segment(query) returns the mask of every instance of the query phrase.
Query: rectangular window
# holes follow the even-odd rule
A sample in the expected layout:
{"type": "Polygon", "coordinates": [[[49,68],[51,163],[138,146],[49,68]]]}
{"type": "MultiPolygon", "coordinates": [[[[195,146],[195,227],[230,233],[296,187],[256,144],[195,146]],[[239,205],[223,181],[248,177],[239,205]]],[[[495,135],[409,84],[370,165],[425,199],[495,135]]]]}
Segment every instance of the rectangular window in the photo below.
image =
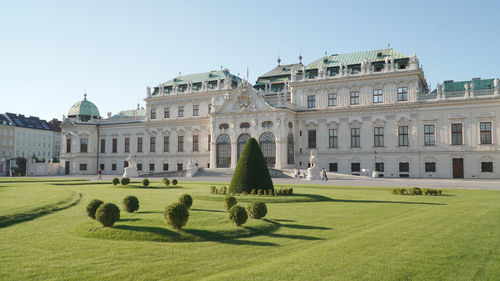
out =
{"type": "Polygon", "coordinates": [[[165,163],[163,165],[163,171],[168,171],[169,167],[169,164],[165,163]]]}
{"type": "Polygon", "coordinates": [[[86,138],[82,138],[80,141],[80,152],[84,153],[88,152],[88,139],[86,138]]]}
{"type": "Polygon", "coordinates": [[[138,171],[142,171],[142,164],[141,163],[137,163],[136,166],[138,171]]]}
{"type": "Polygon", "coordinates": [[[350,95],[350,104],[353,105],[358,105],[359,103],[359,91],[355,91],[357,92],[351,92],[350,95]]]}
{"type": "Polygon", "coordinates": [[[197,135],[193,135],[192,142],[193,148],[192,146],[192,151],[199,151],[199,136],[197,135]]]}
{"type": "Polygon", "coordinates": [[[103,172],[105,169],[105,164],[100,163],[102,164],[100,164],[100,168],[103,172]]]}
{"type": "Polygon", "coordinates": [[[193,116],[199,116],[199,105],[193,105],[193,116]]]}
{"type": "Polygon", "coordinates": [[[481,172],[493,172],[493,162],[481,162],[481,172]]]}
{"type": "Polygon", "coordinates": [[[184,137],[182,136],[178,136],[178,152],[183,152],[184,150],[184,137]]]}
{"type": "Polygon", "coordinates": [[[118,164],[114,163],[112,165],[112,171],[116,171],[117,169],[117,165],[118,164]]]}
{"type": "Polygon", "coordinates": [[[156,138],[151,136],[150,139],[150,152],[155,152],[156,140],[156,138]]]}
{"type": "Polygon", "coordinates": [[[125,153],[129,153],[130,151],[130,138],[125,138],[124,141],[124,151],[125,153]]]}
{"type": "Polygon", "coordinates": [[[71,153],[71,139],[66,139],[66,153],[71,153]]]}
{"type": "Polygon", "coordinates": [[[398,101],[407,101],[408,99],[408,94],[407,96],[408,90],[409,89],[405,87],[402,87],[398,88],[398,101]]]}
{"type": "Polygon", "coordinates": [[[337,148],[338,146],[338,140],[337,129],[330,129],[329,132],[329,148],[337,148]]]}
{"type": "Polygon", "coordinates": [[[101,139],[100,144],[100,153],[105,153],[105,139],[101,139]]]}
{"type": "Polygon", "coordinates": [[[316,148],[316,130],[309,130],[308,133],[308,148],[316,148]]]}
{"type": "Polygon", "coordinates": [[[330,107],[337,106],[337,94],[335,93],[331,94],[328,94],[328,106],[330,107]]]}
{"type": "Polygon", "coordinates": [[[351,172],[360,172],[360,163],[351,163],[351,172]]]}
{"type": "Polygon", "coordinates": [[[435,129],[434,125],[424,125],[424,145],[427,146],[434,146],[435,144],[435,129]]]}
{"type": "Polygon", "coordinates": [[[150,163],[149,166],[149,171],[154,171],[155,169],[155,164],[154,163],[150,163]]]}
{"type": "Polygon", "coordinates": [[[436,163],[434,162],[425,162],[425,172],[436,172],[436,163]]]}
{"type": "Polygon", "coordinates": [[[308,95],[308,108],[315,108],[316,106],[316,95],[308,95]]]}
{"type": "Polygon", "coordinates": [[[409,172],[409,162],[399,162],[399,172],[409,172]]]}
{"type": "Polygon", "coordinates": [[[127,168],[128,166],[128,161],[124,161],[124,168],[127,168]]]}
{"type": "Polygon", "coordinates": [[[165,107],[164,110],[164,118],[170,118],[170,107],[165,107]]]}
{"type": "Polygon", "coordinates": [[[374,146],[377,147],[383,147],[384,145],[384,128],[382,127],[375,127],[374,130],[374,146]]]}
{"type": "Polygon", "coordinates": [[[169,136],[164,136],[163,152],[169,152],[169,136]]]}
{"type": "Polygon", "coordinates": [[[80,163],[80,171],[87,171],[87,164],[80,163]]]}
{"type": "Polygon", "coordinates": [[[452,145],[461,145],[463,144],[462,131],[462,124],[460,123],[456,123],[458,124],[451,124],[452,140],[452,145]]]}
{"type": "Polygon", "coordinates": [[[138,137],[137,140],[137,152],[143,152],[143,139],[142,137],[138,137]]]}
{"type": "Polygon", "coordinates": [[[400,126],[398,127],[398,131],[399,143],[398,141],[399,146],[407,146],[409,145],[408,130],[408,126],[400,126]]]}
{"type": "Polygon", "coordinates": [[[184,117],[184,106],[178,106],[178,117],[184,117]]]}
{"type": "Polygon", "coordinates": [[[360,128],[351,128],[351,147],[360,147],[360,128]]]}
{"type": "Polygon", "coordinates": [[[329,171],[332,172],[337,172],[338,170],[338,164],[336,163],[329,163],[329,171]]]}
{"type": "Polygon", "coordinates": [[[113,138],[112,141],[112,152],[115,153],[117,152],[117,138],[113,138]]]}
{"type": "Polygon", "coordinates": [[[491,126],[491,122],[481,122],[480,125],[480,138],[481,144],[492,144],[491,126]]]}
{"type": "Polygon", "coordinates": [[[183,163],[178,163],[177,165],[177,169],[178,171],[182,171],[183,169],[183,163]]]}
{"type": "Polygon", "coordinates": [[[383,103],[383,90],[379,89],[373,91],[373,103],[383,103]]]}
{"type": "Polygon", "coordinates": [[[156,110],[157,109],[153,108],[151,110],[151,119],[156,119],[156,110]]]}
{"type": "Polygon", "coordinates": [[[375,171],[378,172],[384,172],[384,163],[382,162],[376,162],[375,165],[375,171]]]}
{"type": "Polygon", "coordinates": [[[211,135],[208,135],[208,151],[212,150],[211,149],[211,135]]]}

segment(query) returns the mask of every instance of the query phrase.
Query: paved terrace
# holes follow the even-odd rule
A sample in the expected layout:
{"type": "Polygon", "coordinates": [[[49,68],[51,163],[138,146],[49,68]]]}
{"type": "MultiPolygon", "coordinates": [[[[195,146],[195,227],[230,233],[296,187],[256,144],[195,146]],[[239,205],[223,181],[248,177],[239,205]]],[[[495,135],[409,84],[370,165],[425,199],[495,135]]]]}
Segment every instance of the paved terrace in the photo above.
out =
{"type": "MultiPolygon", "coordinates": [[[[473,189],[500,190],[500,179],[440,179],[418,178],[374,178],[363,176],[344,175],[332,173],[328,173],[329,179],[326,183],[319,180],[313,180],[309,181],[304,179],[296,180],[289,178],[273,178],[273,182],[279,184],[306,184],[338,186],[374,186],[397,187],[424,187],[450,189],[473,189]]],[[[175,177],[181,181],[194,181],[217,182],[231,182],[231,176],[225,175],[219,176],[196,176],[191,178],[183,177],[175,177]]],[[[46,176],[49,178],[74,178],[96,180],[98,175],[66,175],[62,176],[46,176]]],[[[112,175],[103,175],[103,180],[111,180],[118,176],[112,175]]],[[[152,177],[147,177],[150,179],[157,179],[152,177]]],[[[137,180],[142,180],[142,178],[137,178],[137,180]]]]}

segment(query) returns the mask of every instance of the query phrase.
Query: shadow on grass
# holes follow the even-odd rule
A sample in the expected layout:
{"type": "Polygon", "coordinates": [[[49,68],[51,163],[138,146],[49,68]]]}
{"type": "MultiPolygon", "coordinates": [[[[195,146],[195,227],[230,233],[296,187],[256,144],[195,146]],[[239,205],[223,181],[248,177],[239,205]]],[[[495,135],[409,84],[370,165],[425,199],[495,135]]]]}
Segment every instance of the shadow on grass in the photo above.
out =
{"type": "Polygon", "coordinates": [[[132,231],[141,232],[147,232],[164,236],[168,236],[171,237],[176,240],[181,240],[181,235],[178,233],[174,231],[169,230],[165,228],[158,227],[142,226],[121,225],[116,225],[118,226],[114,226],[114,228],[132,231]]]}
{"type": "Polygon", "coordinates": [[[134,218],[130,218],[132,219],[122,219],[118,220],[121,222],[132,221],[138,221],[142,219],[134,218]]]}
{"type": "Polygon", "coordinates": [[[301,235],[281,234],[273,233],[265,234],[265,236],[267,236],[277,238],[295,239],[298,240],[308,240],[312,241],[317,240],[325,240],[322,238],[315,237],[311,236],[301,235]]]}
{"type": "Polygon", "coordinates": [[[409,202],[403,201],[390,201],[370,200],[359,200],[339,199],[333,199],[330,201],[334,202],[349,203],[372,203],[391,204],[399,204],[418,205],[448,205],[443,203],[423,202],[417,202],[407,201],[409,202]]]}
{"type": "MultiPolygon", "coordinates": [[[[200,238],[203,240],[206,240],[220,243],[238,245],[242,245],[265,246],[279,246],[278,244],[267,242],[255,241],[241,240],[237,240],[230,238],[224,236],[218,233],[210,231],[198,229],[186,229],[181,231],[200,238]]],[[[247,229],[259,232],[255,229],[250,227],[244,227],[241,229],[247,229]]]]}
{"type": "Polygon", "coordinates": [[[160,213],[164,213],[161,211],[138,211],[134,213],[139,214],[147,214],[160,213]]]}
{"type": "Polygon", "coordinates": [[[87,182],[60,182],[50,183],[50,185],[59,186],[73,186],[92,185],[104,185],[104,184],[108,185],[112,185],[112,183],[111,182],[99,181],[89,181],[91,182],[85,181],[87,182]]]}
{"type": "Polygon", "coordinates": [[[221,210],[217,210],[201,209],[191,209],[191,211],[195,211],[208,212],[219,212],[224,213],[226,212],[221,210]]]}
{"type": "Polygon", "coordinates": [[[311,226],[307,225],[289,224],[280,224],[281,227],[284,227],[296,229],[316,230],[330,230],[332,229],[327,227],[311,226]]]}
{"type": "Polygon", "coordinates": [[[296,222],[294,220],[282,219],[274,219],[274,221],[283,222],[296,222]]]}
{"type": "Polygon", "coordinates": [[[63,200],[54,204],[41,207],[26,211],[27,212],[12,214],[13,215],[0,216],[0,228],[7,227],[11,225],[36,219],[36,218],[53,213],[54,212],[66,209],[71,207],[79,203],[82,198],[82,194],[76,193],[78,197],[75,200],[75,196],[71,196],[70,198],[63,200]]]}

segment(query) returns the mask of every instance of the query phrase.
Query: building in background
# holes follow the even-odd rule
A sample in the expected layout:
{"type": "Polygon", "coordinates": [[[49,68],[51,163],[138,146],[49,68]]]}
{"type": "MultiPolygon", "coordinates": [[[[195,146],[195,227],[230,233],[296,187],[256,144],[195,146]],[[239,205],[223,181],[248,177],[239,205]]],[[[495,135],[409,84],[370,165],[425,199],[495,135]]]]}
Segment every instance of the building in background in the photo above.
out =
{"type": "Polygon", "coordinates": [[[9,174],[9,168],[10,166],[8,162],[14,155],[14,127],[12,122],[4,115],[0,114],[0,176],[9,174]]]}
{"type": "Polygon", "coordinates": [[[416,55],[408,56],[389,49],[353,53],[326,55],[308,64],[303,64],[301,55],[298,63],[282,65],[279,57],[277,67],[259,77],[254,86],[225,70],[180,76],[146,91],[146,109],[128,110],[102,120],[96,106],[85,98],[72,107],[62,123],[63,147],[61,157],[66,174],[95,174],[100,167],[107,174],[122,174],[128,155],[134,156],[139,173],[152,175],[167,171],[183,170],[191,159],[201,168],[235,168],[239,155],[249,137],[257,138],[269,168],[279,169],[308,168],[310,153],[317,152],[319,166],[329,171],[355,175],[368,174],[383,177],[490,178],[499,178],[500,152],[497,120],[500,115],[499,79],[475,79],[460,82],[446,81],[431,92],[416,55]]]}

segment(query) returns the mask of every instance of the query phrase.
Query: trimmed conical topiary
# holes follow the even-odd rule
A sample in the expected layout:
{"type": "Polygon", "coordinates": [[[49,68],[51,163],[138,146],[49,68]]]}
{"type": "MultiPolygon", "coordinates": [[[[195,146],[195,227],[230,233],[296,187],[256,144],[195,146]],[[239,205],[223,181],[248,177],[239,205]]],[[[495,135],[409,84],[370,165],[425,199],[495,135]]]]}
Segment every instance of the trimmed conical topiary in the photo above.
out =
{"type": "Polygon", "coordinates": [[[244,191],[248,193],[253,189],[257,190],[262,189],[273,189],[273,183],[265,160],[261,150],[255,138],[249,138],[242,151],[231,181],[229,192],[240,193],[244,191]]]}

